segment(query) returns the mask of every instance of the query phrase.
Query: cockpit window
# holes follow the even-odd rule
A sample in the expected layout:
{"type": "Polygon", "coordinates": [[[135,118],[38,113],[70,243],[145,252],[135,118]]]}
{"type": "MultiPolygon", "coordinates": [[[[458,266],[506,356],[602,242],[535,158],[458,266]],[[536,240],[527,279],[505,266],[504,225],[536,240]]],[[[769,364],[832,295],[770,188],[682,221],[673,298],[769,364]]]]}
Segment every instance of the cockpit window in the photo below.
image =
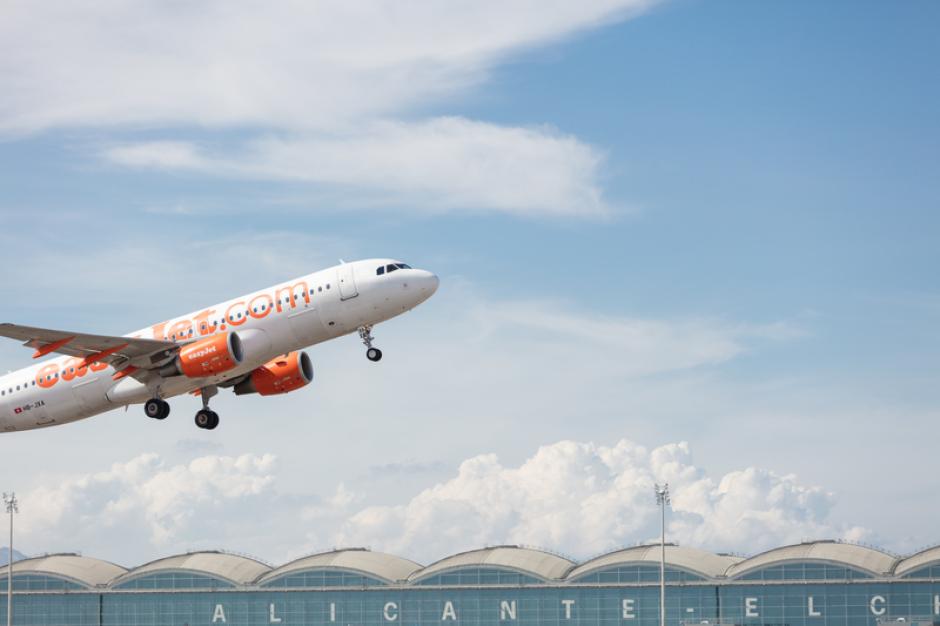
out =
{"type": "Polygon", "coordinates": [[[376,270],[377,275],[381,275],[393,272],[399,269],[413,269],[409,265],[402,263],[396,263],[390,264],[380,267],[376,270]]]}

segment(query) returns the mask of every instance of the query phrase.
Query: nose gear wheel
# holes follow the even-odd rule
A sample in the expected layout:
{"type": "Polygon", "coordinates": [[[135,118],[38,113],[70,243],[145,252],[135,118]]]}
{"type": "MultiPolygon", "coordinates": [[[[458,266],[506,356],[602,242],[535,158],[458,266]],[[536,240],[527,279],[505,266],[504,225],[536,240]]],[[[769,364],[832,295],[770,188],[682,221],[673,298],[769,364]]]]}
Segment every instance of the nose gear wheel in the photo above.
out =
{"type": "Polygon", "coordinates": [[[369,360],[373,362],[378,362],[382,357],[382,352],[380,349],[373,347],[372,343],[375,339],[371,333],[372,327],[371,325],[365,325],[358,328],[358,333],[363,343],[367,348],[366,355],[369,360]]]}

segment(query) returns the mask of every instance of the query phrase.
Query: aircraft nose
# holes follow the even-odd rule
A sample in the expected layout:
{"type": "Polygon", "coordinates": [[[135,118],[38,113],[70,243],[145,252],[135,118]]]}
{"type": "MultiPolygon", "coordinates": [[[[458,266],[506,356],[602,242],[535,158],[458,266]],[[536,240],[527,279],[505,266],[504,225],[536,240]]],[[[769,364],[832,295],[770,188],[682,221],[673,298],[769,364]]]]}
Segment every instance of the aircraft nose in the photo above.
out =
{"type": "Polygon", "coordinates": [[[429,271],[421,270],[421,275],[419,279],[420,288],[426,297],[429,297],[437,291],[440,283],[438,276],[429,271]]]}

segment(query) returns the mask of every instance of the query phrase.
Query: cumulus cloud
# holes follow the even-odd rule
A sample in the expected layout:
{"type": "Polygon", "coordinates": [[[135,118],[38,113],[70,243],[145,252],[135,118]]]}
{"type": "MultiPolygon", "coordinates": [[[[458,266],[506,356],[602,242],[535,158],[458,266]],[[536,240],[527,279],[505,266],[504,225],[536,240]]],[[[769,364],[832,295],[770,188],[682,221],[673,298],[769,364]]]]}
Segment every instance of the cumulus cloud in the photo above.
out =
{"type": "Polygon", "coordinates": [[[358,120],[400,113],[479,83],[493,64],[519,48],[543,44],[594,26],[635,15],[654,4],[653,0],[587,0],[575,3],[558,0],[516,0],[437,3],[430,0],[404,3],[387,0],[351,4],[342,1],[259,3],[246,0],[214,0],[193,4],[153,0],[129,3],[112,0],[86,0],[66,3],[11,0],[0,8],[0,130],[26,131],[66,125],[167,124],[329,129],[358,120]]]}
{"type": "Polygon", "coordinates": [[[351,132],[260,139],[234,150],[228,147],[209,152],[192,143],[157,141],[114,146],[103,152],[107,161],[128,167],[185,170],[230,177],[305,182],[358,190],[358,203],[368,205],[379,202],[439,212],[458,209],[533,214],[600,216],[608,213],[598,181],[602,156],[597,150],[571,137],[547,128],[513,128],[452,117],[409,123],[386,121],[361,126],[351,132]]]}
{"type": "Polygon", "coordinates": [[[150,554],[150,549],[176,551],[192,545],[217,545],[217,541],[230,540],[240,523],[258,518],[248,513],[270,495],[275,478],[276,458],[269,454],[246,454],[238,456],[210,455],[198,457],[187,463],[170,465],[157,454],[147,453],[99,472],[72,475],[41,483],[23,494],[20,533],[25,543],[42,545],[43,550],[104,550],[103,556],[125,561],[126,555],[150,554]],[[108,549],[113,543],[118,549],[108,549]]]}
{"type": "Polygon", "coordinates": [[[494,454],[482,455],[462,462],[455,477],[426,489],[405,504],[368,507],[352,515],[339,532],[340,543],[363,543],[429,560],[446,553],[488,544],[513,543],[544,546],[580,557],[657,537],[657,511],[652,497],[654,482],[669,482],[674,499],[668,532],[672,541],[719,550],[732,549],[754,551],[810,537],[862,538],[867,532],[862,528],[837,524],[827,520],[835,496],[819,487],[803,485],[794,477],[752,467],[715,478],[693,464],[687,443],[670,444],[650,451],[626,439],[612,446],[566,441],[543,447],[517,467],[505,467],[494,454]]]}
{"type": "Polygon", "coordinates": [[[838,523],[829,518],[835,495],[820,487],[805,485],[795,477],[752,467],[715,477],[695,465],[687,443],[668,444],[651,450],[625,439],[610,446],[568,440],[544,446],[516,466],[504,464],[492,453],[463,460],[454,475],[399,503],[375,504],[380,495],[356,493],[341,483],[325,498],[314,494],[286,495],[280,491],[277,460],[270,454],[206,455],[175,465],[154,454],[145,454],[102,471],[40,482],[22,495],[21,537],[33,550],[70,549],[121,561],[144,560],[195,547],[262,550],[270,560],[282,560],[317,547],[364,545],[428,562],[460,550],[502,543],[544,546],[580,557],[657,537],[658,517],[652,495],[653,483],[669,481],[674,501],[668,531],[671,541],[718,550],[754,551],[807,538],[835,537],[858,540],[868,535],[865,529],[838,523]]]}

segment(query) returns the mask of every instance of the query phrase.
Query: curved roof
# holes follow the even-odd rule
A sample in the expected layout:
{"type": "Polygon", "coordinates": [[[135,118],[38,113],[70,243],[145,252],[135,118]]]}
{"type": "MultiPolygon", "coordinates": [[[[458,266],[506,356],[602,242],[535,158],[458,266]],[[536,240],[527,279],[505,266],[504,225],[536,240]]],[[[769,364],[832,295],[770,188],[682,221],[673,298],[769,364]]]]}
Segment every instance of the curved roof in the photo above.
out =
{"type": "MultiPolygon", "coordinates": [[[[724,556],[701,550],[673,545],[666,545],[665,550],[666,565],[692,572],[708,578],[713,578],[724,574],[729,567],[742,560],[740,557],[724,556]]],[[[625,564],[648,563],[658,565],[661,557],[660,544],[637,546],[609,553],[584,562],[569,572],[565,579],[571,580],[601,570],[625,564]]]]}
{"type": "Polygon", "coordinates": [[[112,585],[118,585],[148,574],[184,570],[226,580],[238,586],[249,583],[271,570],[270,566],[247,557],[217,551],[201,551],[168,557],[151,562],[133,569],[113,581],[112,585]]]}
{"type": "Polygon", "coordinates": [[[730,567],[726,572],[727,578],[733,578],[754,570],[790,562],[824,561],[865,571],[875,575],[885,575],[891,571],[897,559],[890,554],[868,547],[833,541],[817,541],[776,548],[744,560],[730,567]]]}
{"type": "Polygon", "coordinates": [[[409,580],[414,581],[453,569],[468,567],[492,567],[510,569],[546,580],[562,578],[575,564],[565,558],[543,551],[515,546],[497,546],[461,553],[442,559],[413,574],[409,580]]]}
{"type": "Polygon", "coordinates": [[[900,577],[930,565],[940,563],[940,546],[935,546],[914,554],[897,562],[894,571],[894,575],[900,577]]]}
{"type": "MultiPolygon", "coordinates": [[[[106,584],[114,578],[128,572],[125,568],[106,561],[72,554],[54,554],[15,561],[13,565],[13,575],[28,573],[47,575],[59,578],[67,579],[81,585],[92,587],[106,584]]],[[[5,577],[5,568],[0,574],[5,577]]]]}
{"type": "Polygon", "coordinates": [[[415,572],[421,569],[421,565],[407,559],[379,552],[375,552],[362,548],[350,548],[306,556],[274,569],[263,575],[256,583],[262,584],[291,573],[316,569],[341,569],[384,580],[391,583],[406,579],[415,572]]]}

